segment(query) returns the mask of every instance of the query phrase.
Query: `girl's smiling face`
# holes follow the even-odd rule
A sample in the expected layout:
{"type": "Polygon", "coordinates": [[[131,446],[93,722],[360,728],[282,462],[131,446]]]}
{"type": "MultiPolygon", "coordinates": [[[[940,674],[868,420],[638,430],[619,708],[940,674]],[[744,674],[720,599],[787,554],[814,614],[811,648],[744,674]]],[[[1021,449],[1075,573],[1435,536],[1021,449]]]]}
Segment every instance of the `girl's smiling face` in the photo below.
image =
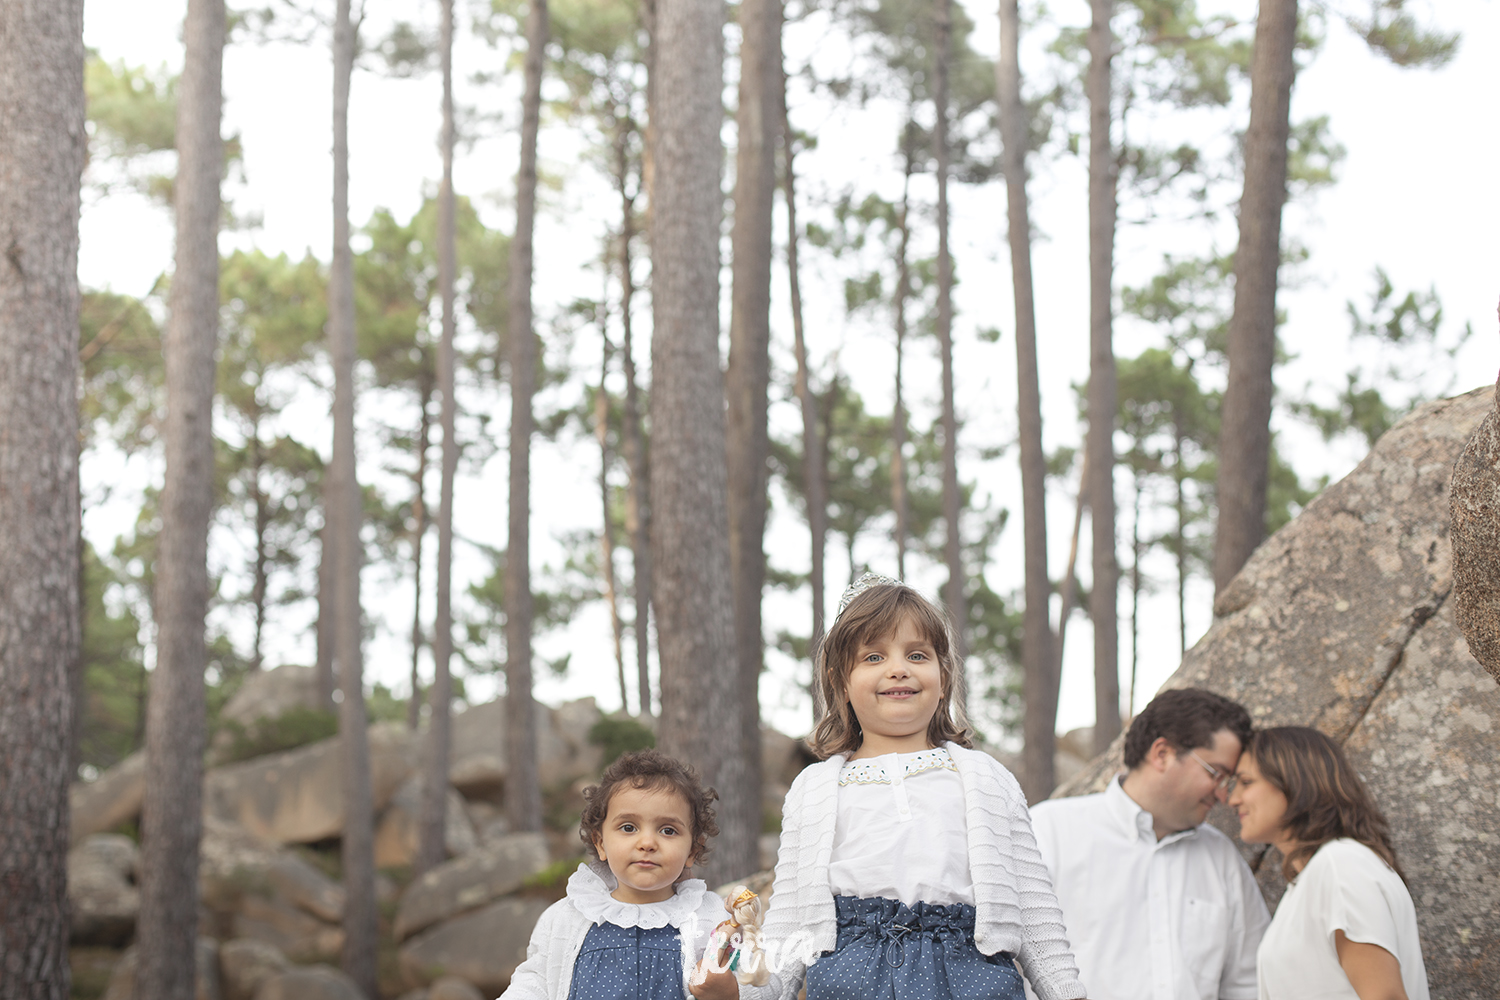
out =
{"type": "Polygon", "coordinates": [[[595,843],[597,856],[608,864],[618,883],[612,895],[620,901],[637,904],[664,901],[674,894],[676,882],[690,861],[693,839],[690,807],[682,795],[670,787],[640,788],[626,786],[618,789],[611,797],[602,833],[595,843]]]}
{"type": "Polygon", "coordinates": [[[1227,804],[1236,810],[1240,821],[1240,838],[1247,843],[1262,843],[1280,846],[1279,841],[1285,839],[1282,829],[1288,803],[1285,795],[1262,775],[1254,758],[1247,752],[1239,757],[1234,788],[1228,797],[1227,804]]]}
{"type": "Polygon", "coordinates": [[[863,733],[863,743],[850,759],[864,758],[895,752],[912,752],[929,749],[928,728],[942,698],[944,683],[940,661],[930,640],[922,633],[909,615],[904,615],[891,633],[860,645],[845,682],[846,694],[863,733]]]}

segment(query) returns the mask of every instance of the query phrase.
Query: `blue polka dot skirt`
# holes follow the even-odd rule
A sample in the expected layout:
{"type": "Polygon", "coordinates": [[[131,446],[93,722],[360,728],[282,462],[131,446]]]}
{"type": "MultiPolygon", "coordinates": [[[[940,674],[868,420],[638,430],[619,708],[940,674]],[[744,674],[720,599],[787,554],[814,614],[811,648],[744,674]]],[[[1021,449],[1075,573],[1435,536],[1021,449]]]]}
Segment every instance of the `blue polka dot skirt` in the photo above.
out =
{"type": "Polygon", "coordinates": [[[623,927],[607,922],[590,927],[574,965],[569,1000],[684,1000],[683,965],[678,930],[671,926],[657,928],[623,927]]]}
{"type": "Polygon", "coordinates": [[[1024,1000],[1023,982],[1010,954],[982,955],[974,944],[975,908],[965,904],[938,905],[919,902],[912,907],[893,899],[836,896],[837,949],[818,958],[807,970],[807,1000],[947,1000],[1024,1000]]]}

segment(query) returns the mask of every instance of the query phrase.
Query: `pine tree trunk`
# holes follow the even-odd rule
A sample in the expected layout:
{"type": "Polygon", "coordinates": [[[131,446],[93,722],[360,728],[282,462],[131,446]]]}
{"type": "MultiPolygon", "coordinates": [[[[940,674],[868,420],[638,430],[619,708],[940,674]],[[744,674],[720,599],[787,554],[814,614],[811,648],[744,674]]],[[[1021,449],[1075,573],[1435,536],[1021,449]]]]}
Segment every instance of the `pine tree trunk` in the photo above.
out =
{"type": "Polygon", "coordinates": [[[1080,545],[1081,529],[1084,512],[1087,508],[1088,470],[1088,461],[1085,455],[1076,502],[1067,558],[1060,588],[1060,608],[1055,636],[1052,675],[1060,680],[1061,671],[1066,647],[1066,639],[1077,597],[1077,558],[1080,545]]]}
{"type": "MultiPolygon", "coordinates": [[[[937,266],[937,329],[942,365],[943,509],[946,528],[944,555],[949,577],[942,594],[954,629],[959,664],[964,663],[968,653],[967,636],[968,627],[960,523],[962,501],[957,468],[957,425],[953,364],[952,322],[953,263],[949,243],[949,210],[948,193],[951,153],[948,136],[949,96],[952,20],[952,0],[936,0],[936,50],[934,54],[934,103],[935,107],[934,150],[936,164],[938,245],[937,266]]],[[[958,670],[957,688],[952,694],[952,703],[962,710],[966,700],[966,680],[963,669],[958,670]]]]}
{"type": "Polygon", "coordinates": [[[910,535],[908,485],[905,452],[908,435],[908,420],[904,402],[903,362],[907,325],[906,308],[911,289],[910,252],[910,182],[914,169],[915,156],[912,148],[915,126],[909,119],[903,130],[902,147],[904,168],[902,198],[897,221],[899,232],[897,263],[898,278],[893,305],[895,336],[895,377],[892,422],[892,504],[895,514],[895,535],[898,579],[905,580],[907,544],[910,535]]]}
{"type": "Polygon", "coordinates": [[[1175,503],[1176,525],[1173,541],[1173,546],[1176,564],[1180,657],[1185,656],[1187,650],[1186,605],[1187,556],[1185,474],[1183,467],[1183,450],[1184,438],[1181,420],[1174,417],[1173,473],[1175,482],[1175,503]]]}
{"type": "Polygon", "coordinates": [[[255,619],[250,669],[257,671],[263,670],[263,642],[269,602],[268,583],[269,561],[267,536],[270,520],[269,500],[262,486],[264,459],[260,434],[260,411],[258,397],[255,401],[251,437],[248,443],[251,453],[250,471],[252,479],[251,494],[254,510],[255,549],[254,554],[252,597],[255,619]]]}
{"type": "MultiPolygon", "coordinates": [[[[827,496],[825,446],[820,442],[818,402],[812,387],[807,355],[800,284],[799,235],[796,212],[796,181],[794,135],[790,126],[786,100],[786,76],[783,71],[780,97],[784,159],[783,181],[788,223],[787,250],[790,300],[793,324],[796,363],[795,390],[802,416],[804,489],[810,538],[810,566],[809,583],[812,596],[812,617],[809,652],[815,670],[818,647],[825,631],[825,561],[827,526],[827,496]]],[[[822,716],[823,707],[818,686],[814,677],[811,685],[815,721],[822,716]]]]}
{"type": "Polygon", "coordinates": [[[141,822],[141,903],[138,921],[137,995],[173,1000],[191,1000],[195,994],[195,952],[198,918],[198,858],[202,816],[203,753],[206,739],[205,689],[205,621],[210,593],[207,546],[215,479],[212,421],[219,298],[218,236],[223,145],[220,133],[222,101],[222,58],[227,25],[223,0],[190,0],[184,27],[185,63],[179,91],[177,126],[178,171],[175,188],[176,262],[163,347],[168,395],[164,435],[166,465],[156,569],[157,658],[151,680],[146,731],[146,780],[141,822]]]}
{"type": "Polygon", "coordinates": [[[442,458],[438,524],[437,602],[433,639],[434,673],[431,691],[417,858],[414,867],[419,875],[446,861],[446,822],[451,730],[452,581],[453,505],[458,449],[456,440],[455,353],[456,312],[455,307],[456,253],[455,198],[453,182],[454,132],[453,77],[454,0],[442,0],[440,41],[443,81],[441,151],[444,170],[438,208],[439,293],[442,305],[442,333],[438,353],[438,389],[441,395],[442,458]]]}
{"type": "Polygon", "coordinates": [[[1090,106],[1090,376],[1088,392],[1088,496],[1091,513],[1093,585],[1089,600],[1094,633],[1095,721],[1092,747],[1095,754],[1104,752],[1120,732],[1119,691],[1116,528],[1113,437],[1118,393],[1116,367],[1112,344],[1112,286],[1114,241],[1117,215],[1116,166],[1111,135],[1112,0],[1091,0],[1092,18],[1088,39],[1090,58],[1087,83],[1090,106]]]}
{"type": "Polygon", "coordinates": [[[419,670],[420,652],[423,644],[422,609],[423,548],[428,521],[428,513],[425,500],[425,483],[430,445],[431,428],[430,405],[434,387],[433,380],[426,374],[425,359],[427,355],[423,349],[424,373],[421,377],[417,465],[414,477],[412,555],[414,589],[411,646],[410,694],[407,707],[408,728],[415,733],[419,728],[422,699],[419,670]]]}
{"type": "Polygon", "coordinates": [[[70,993],[68,948],[70,924],[66,879],[69,826],[70,736],[74,727],[73,674],[80,647],[78,424],[77,402],[79,297],[77,271],[80,177],[85,155],[83,8],[82,0],[35,0],[0,5],[0,219],[0,436],[0,758],[6,765],[0,784],[0,997],[18,1000],[66,1000],[70,993]]]}
{"type": "Polygon", "coordinates": [[[507,773],[505,796],[512,831],[529,831],[542,829],[535,712],[532,694],[532,629],[533,601],[529,572],[529,467],[537,361],[537,345],[532,316],[533,240],[537,176],[537,140],[544,55],[549,30],[547,0],[529,0],[520,164],[517,179],[517,219],[510,260],[510,354],[511,396],[509,529],[505,581],[507,668],[507,773]]]}
{"type": "Polygon", "coordinates": [[[1235,259],[1235,297],[1228,335],[1229,375],[1223,400],[1217,486],[1218,512],[1213,569],[1216,600],[1264,537],[1270,449],[1270,415],[1274,387],[1272,379],[1276,337],[1275,306],[1280,249],[1281,216],[1286,194],[1290,94],[1295,72],[1294,52],[1297,21],[1297,0],[1261,0],[1251,64],[1251,117],[1245,140],[1244,188],[1239,210],[1240,237],[1235,259]]]}
{"type": "Polygon", "coordinates": [[[773,209],[776,187],[775,155],[781,128],[781,0],[743,0],[739,12],[742,35],[737,131],[738,143],[732,236],[733,274],[729,356],[726,374],[728,509],[739,689],[735,705],[744,770],[742,787],[720,789],[721,851],[736,845],[741,854],[723,858],[724,866],[747,873],[757,869],[755,843],[760,827],[760,723],[758,692],[764,657],[761,607],[766,573],[764,538],[767,511],[770,300],[773,209]]]}
{"type": "Polygon", "coordinates": [[[1141,476],[1134,476],[1134,499],[1132,523],[1131,610],[1131,668],[1127,712],[1128,717],[1133,719],[1135,711],[1139,657],[1139,623],[1140,599],[1143,587],[1143,580],[1139,563],[1143,550],[1143,545],[1140,532],[1140,519],[1143,495],[1141,476]]]}
{"type": "MultiPolygon", "coordinates": [[[[723,55],[723,7],[698,0],[658,0],[655,13],[652,178],[653,337],[651,410],[652,438],[651,506],[654,605],[658,616],[661,704],[658,746],[698,767],[705,783],[729,794],[746,793],[741,727],[722,722],[738,718],[741,685],[724,677],[723,664],[737,662],[728,535],[724,394],[718,346],[720,192],[723,55]]],[[[744,873],[740,868],[753,854],[758,827],[745,830],[738,807],[720,812],[721,835],[706,869],[694,872],[712,884],[744,873]]]]}
{"type": "Polygon", "coordinates": [[[633,327],[633,301],[636,288],[633,271],[632,245],[635,233],[635,195],[629,189],[629,130],[622,126],[617,137],[616,155],[618,189],[622,204],[621,250],[620,255],[622,298],[622,365],[626,382],[622,419],[622,444],[630,479],[626,497],[626,527],[632,549],[634,616],[633,626],[636,654],[639,711],[643,718],[652,716],[652,698],[649,672],[651,575],[650,571],[648,473],[640,414],[639,388],[634,358],[633,327]]]}
{"type": "Polygon", "coordinates": [[[598,480],[601,506],[601,563],[604,579],[604,596],[609,614],[622,713],[628,713],[629,692],[623,650],[623,627],[619,611],[615,558],[614,514],[608,475],[612,459],[609,444],[609,421],[610,397],[606,387],[610,359],[613,352],[607,329],[607,310],[601,309],[601,355],[600,382],[594,396],[594,430],[600,453],[600,468],[598,480]]]}
{"type": "Polygon", "coordinates": [[[1018,50],[1020,23],[1016,0],[1000,0],[999,12],[1001,43],[997,73],[1004,172],[1007,187],[1009,240],[1014,294],[1018,380],[1018,424],[1023,500],[1024,567],[1023,666],[1024,719],[1023,784],[1029,801],[1043,799],[1055,786],[1054,759],[1059,676],[1055,667],[1049,605],[1051,587],[1047,568],[1045,494],[1045,456],[1043,452],[1030,236],[1029,207],[1026,189],[1026,158],[1029,142],[1026,106],[1022,100],[1018,50]]]}
{"type": "Polygon", "coordinates": [[[333,695],[337,685],[334,663],[335,576],[337,561],[335,532],[337,528],[337,516],[334,512],[332,469],[331,464],[321,469],[320,498],[324,522],[319,531],[319,561],[317,575],[317,616],[315,624],[315,676],[319,705],[331,712],[337,708],[333,695]]]}
{"type": "Polygon", "coordinates": [[[356,356],[353,266],[348,215],[348,111],[356,38],[350,15],[350,0],[337,0],[334,30],[334,119],[333,248],[329,287],[329,338],[335,378],[334,431],[328,499],[334,545],[332,646],[342,698],[339,702],[339,725],[342,745],[345,818],[341,847],[345,893],[343,969],[366,996],[376,997],[377,916],[374,879],[372,787],[362,675],[360,576],[362,501],[356,470],[354,376],[356,356]]]}

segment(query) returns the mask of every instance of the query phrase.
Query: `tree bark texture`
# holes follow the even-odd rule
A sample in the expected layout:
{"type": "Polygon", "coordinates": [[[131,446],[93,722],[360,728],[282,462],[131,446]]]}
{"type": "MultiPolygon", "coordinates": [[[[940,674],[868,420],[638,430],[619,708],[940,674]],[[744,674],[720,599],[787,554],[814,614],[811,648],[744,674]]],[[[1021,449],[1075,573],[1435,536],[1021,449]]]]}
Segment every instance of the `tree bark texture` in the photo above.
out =
{"type": "Polygon", "coordinates": [[[594,396],[594,430],[600,453],[600,468],[598,480],[601,505],[601,564],[604,580],[604,595],[610,618],[612,642],[622,711],[628,712],[629,691],[623,649],[623,627],[619,611],[617,579],[615,569],[615,539],[612,494],[608,476],[612,460],[609,444],[609,424],[610,398],[606,385],[613,348],[608,336],[606,311],[601,309],[601,353],[600,382],[594,396]]]}
{"type": "Polygon", "coordinates": [[[428,512],[425,496],[425,485],[430,447],[431,427],[430,405],[435,382],[425,374],[421,377],[419,421],[416,470],[414,475],[412,555],[414,589],[411,646],[410,694],[407,707],[408,728],[414,732],[419,729],[422,694],[420,683],[420,654],[424,641],[422,625],[422,592],[424,540],[428,524],[428,512]]]}
{"type": "MultiPolygon", "coordinates": [[[[761,607],[766,573],[764,538],[767,511],[770,300],[773,209],[777,185],[775,158],[782,118],[781,0],[743,0],[740,9],[742,36],[737,130],[738,142],[732,237],[733,275],[729,356],[726,374],[728,507],[730,552],[739,688],[736,703],[745,790],[760,788],[760,723],[758,690],[764,655],[761,607]]],[[[737,790],[719,805],[720,819],[751,829],[750,846],[760,828],[760,797],[737,790]]],[[[746,872],[758,868],[753,850],[744,857],[723,859],[725,864],[744,862],[746,872]]],[[[745,848],[741,837],[725,837],[721,850],[733,844],[745,848]]]]}
{"type": "Polygon", "coordinates": [[[179,167],[175,187],[176,255],[163,348],[166,375],[165,472],[156,568],[157,658],[150,684],[146,730],[146,778],[141,823],[141,905],[137,925],[139,948],[137,979],[140,995],[172,1000],[191,1000],[195,993],[195,954],[198,918],[198,858],[202,818],[203,753],[206,739],[205,670],[205,621],[210,593],[206,551],[215,480],[212,421],[219,300],[218,236],[223,149],[221,134],[222,60],[227,24],[223,0],[189,0],[184,28],[185,64],[179,87],[176,132],[179,167]]]}
{"type": "Polygon", "coordinates": [[[329,500],[335,547],[333,652],[340,684],[339,720],[344,768],[345,825],[341,842],[345,893],[343,969],[366,996],[376,997],[377,918],[374,876],[372,787],[362,675],[360,576],[362,501],[356,470],[354,376],[356,357],[353,268],[348,213],[348,107],[356,41],[349,0],[337,0],[334,30],[334,119],[333,248],[329,288],[329,338],[335,378],[334,431],[329,500]]]}
{"type": "MultiPolygon", "coordinates": [[[[827,491],[824,447],[820,442],[820,419],[817,397],[812,388],[807,353],[800,284],[799,237],[796,208],[795,138],[790,126],[786,97],[786,75],[783,70],[781,94],[782,136],[784,155],[783,181],[788,223],[787,258],[796,363],[795,390],[802,416],[804,489],[811,549],[809,583],[812,596],[812,617],[809,651],[812,664],[816,664],[817,650],[825,631],[825,559],[827,528],[827,491]]],[[[823,714],[818,685],[814,677],[811,687],[815,720],[823,714]]]]}
{"type": "Polygon", "coordinates": [[[334,598],[337,557],[336,550],[337,544],[333,536],[337,518],[332,512],[334,505],[332,471],[331,466],[325,466],[321,473],[320,496],[323,518],[323,524],[319,532],[319,559],[317,581],[317,617],[315,625],[315,677],[319,702],[328,712],[337,709],[332,694],[337,686],[334,662],[334,598]]]}
{"type": "Polygon", "coordinates": [[[254,506],[255,540],[252,597],[255,619],[250,669],[257,671],[263,670],[263,642],[268,610],[269,593],[268,588],[269,559],[267,533],[270,522],[269,500],[262,485],[264,461],[260,431],[260,413],[257,407],[251,438],[247,443],[251,452],[252,499],[254,506]]]}
{"type": "Polygon", "coordinates": [[[740,717],[741,688],[726,668],[737,663],[728,532],[724,391],[719,359],[719,252],[723,39],[723,7],[700,0],[658,0],[655,11],[652,182],[653,335],[652,342],[652,472],[651,479],[653,602],[658,617],[661,705],[658,743],[665,751],[695,764],[706,783],[721,792],[720,836],[703,875],[711,884],[740,874],[753,862],[758,825],[746,825],[741,801],[758,800],[759,790],[747,787],[740,726],[724,723],[740,717]]]}
{"type": "Polygon", "coordinates": [[[65,864],[69,843],[70,740],[75,712],[70,679],[79,654],[78,307],[77,270],[80,180],[85,154],[83,7],[81,0],[21,0],[0,5],[0,224],[0,754],[4,777],[0,779],[0,996],[8,1000],[65,1000],[70,994],[68,948],[70,927],[65,864]]]}
{"type": "Polygon", "coordinates": [[[532,313],[533,241],[537,177],[537,150],[541,81],[549,29],[547,0],[529,0],[520,161],[517,178],[517,216],[510,261],[510,354],[511,394],[509,526],[505,581],[507,676],[507,773],[505,798],[512,831],[538,831],[542,829],[535,712],[532,695],[532,631],[533,601],[529,572],[529,462],[533,422],[532,405],[538,360],[532,313]]]}
{"type": "MultiPolygon", "coordinates": [[[[948,191],[951,155],[949,140],[949,88],[952,24],[952,0],[937,0],[934,64],[935,125],[933,135],[937,190],[938,253],[937,258],[937,330],[942,364],[943,510],[946,526],[944,555],[949,577],[944,589],[944,601],[952,620],[958,660],[961,666],[967,657],[967,616],[960,522],[962,501],[957,468],[957,422],[954,384],[952,331],[953,319],[953,264],[949,240],[949,208],[948,191]]],[[[962,709],[966,699],[966,672],[961,668],[956,675],[957,689],[951,693],[951,703],[962,709]]]]}
{"type": "Polygon", "coordinates": [[[895,514],[895,534],[898,579],[905,580],[907,544],[910,535],[909,518],[908,478],[905,455],[908,432],[908,421],[904,398],[903,364],[907,325],[906,307],[911,291],[910,246],[910,181],[914,171],[915,155],[912,146],[916,125],[909,120],[903,130],[902,146],[904,166],[902,199],[898,217],[899,236],[897,260],[898,277],[893,306],[895,338],[895,371],[892,422],[892,458],[891,462],[892,504],[895,514]]]}
{"type": "Polygon", "coordinates": [[[620,256],[621,278],[622,365],[625,377],[625,393],[622,416],[622,445],[630,476],[626,500],[626,528],[631,538],[635,611],[633,625],[636,654],[638,697],[641,717],[652,716],[652,698],[649,668],[651,575],[649,532],[649,487],[645,443],[642,429],[639,386],[634,359],[633,312],[635,289],[632,249],[635,232],[635,193],[630,190],[629,136],[634,123],[630,127],[622,126],[616,138],[616,178],[622,205],[621,249],[620,256]]]}
{"type": "Polygon", "coordinates": [[[1022,782],[1030,802],[1047,796],[1055,785],[1054,759],[1059,673],[1055,668],[1049,606],[1051,586],[1047,567],[1045,493],[1046,470],[1042,436],[1028,197],[1026,191],[1026,161],[1029,139],[1026,107],[1022,99],[1019,63],[1019,17],[1017,0],[1000,0],[1000,55],[997,71],[1003,163],[1007,189],[1009,243],[1014,293],[1018,382],[1018,425],[1023,498],[1024,572],[1023,652],[1024,740],[1022,782]]]}
{"type": "Polygon", "coordinates": [[[1228,334],[1229,373],[1223,402],[1216,490],[1218,509],[1213,568],[1216,595],[1223,592],[1265,535],[1265,506],[1269,474],[1270,416],[1274,388],[1272,376],[1276,336],[1275,304],[1280,253],[1281,216],[1286,194],[1290,94],[1295,71],[1294,55],[1298,0],[1261,0],[1252,55],[1250,123],[1246,134],[1244,188],[1239,208],[1240,235],[1235,260],[1235,296],[1228,334]]]}
{"type": "Polygon", "coordinates": [[[1087,491],[1091,513],[1093,585],[1089,600],[1094,634],[1095,721],[1092,752],[1103,753],[1120,732],[1118,641],[1116,526],[1113,437],[1118,393],[1117,375],[1112,343],[1112,288],[1114,243],[1117,211],[1117,169],[1111,135],[1112,113],[1111,65],[1114,40],[1111,25],[1114,0],[1091,0],[1092,18],[1088,36],[1090,60],[1086,83],[1090,106],[1089,203],[1090,221],[1090,377],[1088,390],[1087,491]]]}
{"type": "Polygon", "coordinates": [[[441,478],[438,520],[438,558],[433,646],[434,673],[431,691],[416,871],[423,874],[446,860],[446,822],[451,730],[452,581],[453,505],[458,449],[456,440],[455,351],[456,314],[455,309],[456,252],[455,202],[453,171],[455,136],[453,93],[453,49],[454,19],[453,0],[442,0],[440,43],[443,81],[441,151],[444,169],[438,208],[439,291],[442,305],[442,331],[438,354],[438,387],[441,397],[440,421],[442,430],[441,478]]]}

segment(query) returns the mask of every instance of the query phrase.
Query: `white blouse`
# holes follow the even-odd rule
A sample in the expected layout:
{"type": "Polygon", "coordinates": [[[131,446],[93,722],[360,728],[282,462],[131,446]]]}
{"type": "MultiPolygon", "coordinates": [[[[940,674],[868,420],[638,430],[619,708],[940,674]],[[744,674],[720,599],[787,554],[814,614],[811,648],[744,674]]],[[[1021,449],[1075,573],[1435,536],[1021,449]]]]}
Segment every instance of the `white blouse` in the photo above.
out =
{"type": "Polygon", "coordinates": [[[1260,1000],[1359,1000],[1336,956],[1335,931],[1342,930],[1349,940],[1381,946],[1398,960],[1408,1000],[1429,1000],[1430,995],[1421,950],[1414,906],[1407,888],[1398,875],[1371,849],[1352,839],[1338,839],[1320,847],[1284,894],[1257,952],[1260,1000]]]}
{"type": "Polygon", "coordinates": [[[942,747],[913,753],[894,753],[845,763],[840,773],[834,836],[829,865],[829,885],[835,895],[893,898],[910,905],[920,901],[934,904],[975,903],[975,893],[969,866],[965,803],[960,775],[948,751],[942,747]]]}

